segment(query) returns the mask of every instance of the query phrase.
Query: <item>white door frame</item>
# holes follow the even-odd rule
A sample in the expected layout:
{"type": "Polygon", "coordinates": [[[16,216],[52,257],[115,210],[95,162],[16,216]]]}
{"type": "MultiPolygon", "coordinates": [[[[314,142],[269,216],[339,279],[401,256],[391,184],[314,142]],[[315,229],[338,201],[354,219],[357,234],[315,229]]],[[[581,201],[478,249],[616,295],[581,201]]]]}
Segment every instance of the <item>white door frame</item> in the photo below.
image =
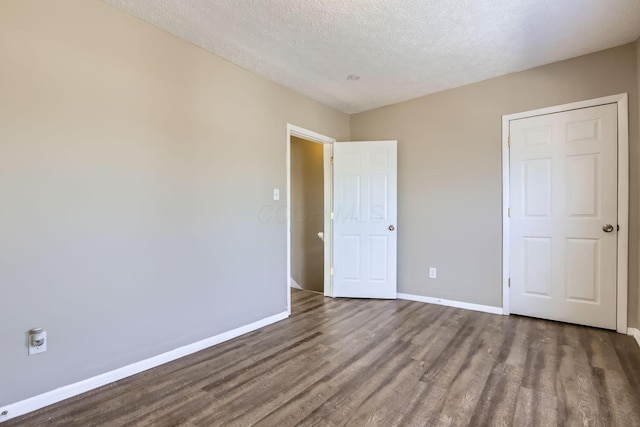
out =
{"type": "Polygon", "coordinates": [[[510,197],[510,191],[509,184],[510,180],[509,135],[510,127],[509,122],[513,120],[608,104],[617,104],[618,114],[618,223],[620,230],[618,234],[617,273],[617,332],[627,334],[628,272],[629,176],[628,94],[624,93],[605,97],[502,116],[502,151],[503,227],[503,314],[510,314],[509,302],[510,252],[510,221],[509,217],[510,197]]]}
{"type": "Polygon", "coordinates": [[[332,259],[332,224],[330,216],[333,204],[332,181],[332,169],[331,158],[333,154],[333,144],[336,140],[321,134],[287,123],[286,152],[286,179],[287,183],[286,191],[287,203],[286,207],[287,269],[286,291],[287,297],[287,312],[291,315],[291,293],[290,289],[291,273],[291,136],[318,143],[323,144],[324,201],[324,296],[333,297],[333,285],[331,273],[332,259]]]}

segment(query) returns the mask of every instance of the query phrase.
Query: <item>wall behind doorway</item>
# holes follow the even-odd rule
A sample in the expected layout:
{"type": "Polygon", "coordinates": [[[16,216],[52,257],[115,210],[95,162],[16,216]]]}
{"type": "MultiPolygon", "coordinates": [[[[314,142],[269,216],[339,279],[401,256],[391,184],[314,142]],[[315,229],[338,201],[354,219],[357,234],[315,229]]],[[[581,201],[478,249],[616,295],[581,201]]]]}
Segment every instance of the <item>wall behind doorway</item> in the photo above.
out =
{"type": "MultiPolygon", "coordinates": [[[[636,104],[639,108],[636,109],[636,113],[638,118],[638,126],[640,127],[640,50],[640,38],[636,42],[636,60],[637,64],[636,68],[637,80],[637,91],[636,104]]],[[[632,317],[633,304],[630,301],[629,308],[629,326],[635,326],[636,328],[640,328],[640,278],[638,278],[637,288],[636,290],[637,304],[636,306],[637,316],[634,324],[632,317]]],[[[634,259],[634,254],[630,252],[630,264],[639,264],[640,252],[640,248],[636,251],[634,259]]],[[[639,167],[637,159],[630,159],[630,168],[634,168],[634,160],[636,160],[635,166],[639,167]]],[[[640,146],[640,135],[637,134],[638,143],[640,146]]],[[[633,296],[633,292],[629,292],[630,300],[633,296]]],[[[638,238],[640,237],[637,232],[634,237],[638,238]]],[[[630,221],[634,221],[634,217],[630,217],[630,221]]],[[[630,277],[630,288],[632,285],[630,277]]],[[[640,204],[640,201],[635,201],[640,204]]],[[[640,128],[638,134],[640,134],[640,128]]],[[[632,185],[630,188],[634,188],[632,185]]]]}
{"type": "Polygon", "coordinates": [[[324,257],[324,242],[318,238],[317,233],[324,230],[324,194],[323,145],[291,136],[291,143],[291,270],[291,276],[302,289],[324,292],[324,277],[323,273],[324,257]]]}

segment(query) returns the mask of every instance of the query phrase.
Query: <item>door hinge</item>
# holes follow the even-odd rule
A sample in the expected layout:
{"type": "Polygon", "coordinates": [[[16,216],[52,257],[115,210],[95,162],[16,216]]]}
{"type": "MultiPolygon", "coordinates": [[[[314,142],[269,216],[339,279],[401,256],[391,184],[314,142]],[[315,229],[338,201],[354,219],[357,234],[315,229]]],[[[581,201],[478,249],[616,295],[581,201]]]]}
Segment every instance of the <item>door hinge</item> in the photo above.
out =
{"type": "Polygon", "coordinates": [[[331,212],[330,215],[330,219],[333,220],[334,220],[334,212],[331,212]]]}
{"type": "Polygon", "coordinates": [[[332,165],[334,162],[334,156],[331,156],[331,160],[330,158],[332,165]]]}
{"type": "Polygon", "coordinates": [[[334,274],[334,269],[332,266],[330,269],[330,275],[333,276],[334,274]]]}
{"type": "Polygon", "coordinates": [[[511,215],[511,209],[509,206],[508,211],[508,216],[510,219],[511,215]]]}
{"type": "Polygon", "coordinates": [[[508,285],[509,289],[511,285],[511,280],[512,279],[508,278],[508,285]]]}
{"type": "Polygon", "coordinates": [[[511,144],[511,138],[509,135],[508,140],[508,145],[510,148],[511,144]]]}

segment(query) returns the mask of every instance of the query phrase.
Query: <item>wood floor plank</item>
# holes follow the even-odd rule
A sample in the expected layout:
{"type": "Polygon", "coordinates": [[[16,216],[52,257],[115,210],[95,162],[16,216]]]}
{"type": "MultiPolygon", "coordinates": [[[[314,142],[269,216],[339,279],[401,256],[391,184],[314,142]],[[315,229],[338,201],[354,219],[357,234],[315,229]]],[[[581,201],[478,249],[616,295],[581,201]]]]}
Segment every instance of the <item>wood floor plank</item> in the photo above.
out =
{"type": "Polygon", "coordinates": [[[451,383],[455,378],[466,359],[469,353],[473,351],[478,341],[479,330],[471,319],[467,319],[465,323],[461,324],[459,329],[454,337],[443,350],[428,368],[421,380],[430,384],[434,384],[447,389],[451,383]]]}
{"type": "Polygon", "coordinates": [[[591,425],[640,427],[640,349],[632,338],[609,331],[516,316],[500,316],[408,301],[332,299],[313,293],[296,290],[292,292],[292,317],[219,345],[7,422],[1,426],[266,426],[467,426],[522,426],[591,425]]]}
{"type": "Polygon", "coordinates": [[[527,358],[529,346],[531,329],[536,321],[518,316],[510,316],[504,320],[510,327],[506,328],[504,334],[506,340],[509,340],[509,345],[505,346],[503,350],[504,355],[498,358],[497,363],[504,363],[516,367],[524,367],[527,358]]]}
{"type": "Polygon", "coordinates": [[[531,389],[522,386],[519,391],[516,405],[514,418],[515,422],[514,425],[525,427],[543,427],[562,426],[567,425],[557,419],[557,398],[544,392],[531,389]]]}
{"type": "Polygon", "coordinates": [[[418,381],[418,384],[412,389],[406,398],[406,408],[403,412],[403,416],[399,424],[401,426],[425,426],[435,413],[438,413],[444,402],[447,389],[434,385],[428,384],[422,381],[418,381]]]}
{"type": "Polygon", "coordinates": [[[407,360],[405,357],[405,361],[391,377],[387,383],[379,384],[375,391],[369,395],[356,411],[354,416],[349,419],[348,423],[352,425],[373,425],[400,426],[405,413],[406,401],[406,396],[417,386],[420,377],[424,372],[424,368],[420,362],[411,359],[407,360]]]}
{"type": "Polygon", "coordinates": [[[611,425],[620,426],[631,426],[636,427],[640,426],[640,397],[630,385],[629,380],[626,376],[615,371],[603,371],[605,388],[603,392],[606,393],[607,399],[609,406],[608,411],[615,422],[611,425]]]}
{"type": "Polygon", "coordinates": [[[593,328],[583,327],[581,331],[581,347],[586,351],[590,366],[603,369],[607,371],[612,370],[623,373],[624,371],[611,340],[617,335],[615,332],[605,331],[593,328]]]}
{"type": "Polygon", "coordinates": [[[523,372],[523,368],[502,363],[498,363],[493,368],[486,382],[470,420],[468,425],[477,426],[503,426],[505,427],[515,425],[514,419],[516,407],[518,399],[523,372]]]}
{"type": "Polygon", "coordinates": [[[640,393],[640,353],[637,351],[638,347],[634,339],[629,336],[621,336],[617,335],[610,338],[626,377],[629,384],[635,393],[640,393]]]}
{"type": "Polygon", "coordinates": [[[394,375],[403,361],[404,354],[410,345],[409,343],[386,342],[387,347],[384,352],[384,358],[381,354],[375,347],[346,367],[338,369],[335,375],[325,377],[324,381],[336,392],[305,418],[303,425],[309,424],[314,425],[322,422],[337,426],[344,425],[363,401],[374,392],[377,386],[381,383],[388,380],[390,376],[394,375]]]}
{"type": "Polygon", "coordinates": [[[598,405],[599,411],[599,415],[602,425],[607,426],[614,425],[614,417],[612,412],[611,403],[609,400],[610,396],[607,394],[606,389],[605,370],[601,368],[592,366],[591,368],[592,372],[592,377],[594,384],[594,388],[597,394],[598,405]]]}
{"type": "Polygon", "coordinates": [[[522,387],[534,390],[550,396],[556,396],[557,364],[557,332],[556,325],[549,322],[538,321],[530,328],[529,343],[524,369],[524,374],[522,382],[522,387]]]}
{"type": "Polygon", "coordinates": [[[583,350],[574,348],[567,345],[559,346],[557,374],[556,395],[560,404],[564,405],[566,410],[563,414],[564,424],[589,426],[594,425],[603,425],[601,420],[599,406],[600,400],[593,379],[587,356],[583,350]]]}
{"type": "Polygon", "coordinates": [[[502,338],[499,334],[492,333],[497,322],[503,320],[494,316],[483,316],[483,321],[479,324],[481,331],[477,336],[474,346],[464,359],[455,376],[450,383],[444,403],[439,414],[434,414],[431,419],[431,425],[468,425],[481,396],[500,350],[502,338]]]}

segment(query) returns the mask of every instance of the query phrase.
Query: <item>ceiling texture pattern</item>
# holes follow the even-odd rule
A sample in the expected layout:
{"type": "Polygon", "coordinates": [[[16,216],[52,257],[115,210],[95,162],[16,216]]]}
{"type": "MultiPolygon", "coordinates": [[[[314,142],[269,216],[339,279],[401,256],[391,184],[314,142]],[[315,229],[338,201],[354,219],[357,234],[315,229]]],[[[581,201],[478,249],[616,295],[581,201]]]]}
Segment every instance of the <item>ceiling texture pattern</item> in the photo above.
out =
{"type": "Polygon", "coordinates": [[[635,41],[640,37],[640,0],[276,0],[103,0],[148,22],[249,70],[346,113],[355,113],[604,49],[635,41]],[[350,75],[361,76],[358,80],[346,79],[350,75]]]}

